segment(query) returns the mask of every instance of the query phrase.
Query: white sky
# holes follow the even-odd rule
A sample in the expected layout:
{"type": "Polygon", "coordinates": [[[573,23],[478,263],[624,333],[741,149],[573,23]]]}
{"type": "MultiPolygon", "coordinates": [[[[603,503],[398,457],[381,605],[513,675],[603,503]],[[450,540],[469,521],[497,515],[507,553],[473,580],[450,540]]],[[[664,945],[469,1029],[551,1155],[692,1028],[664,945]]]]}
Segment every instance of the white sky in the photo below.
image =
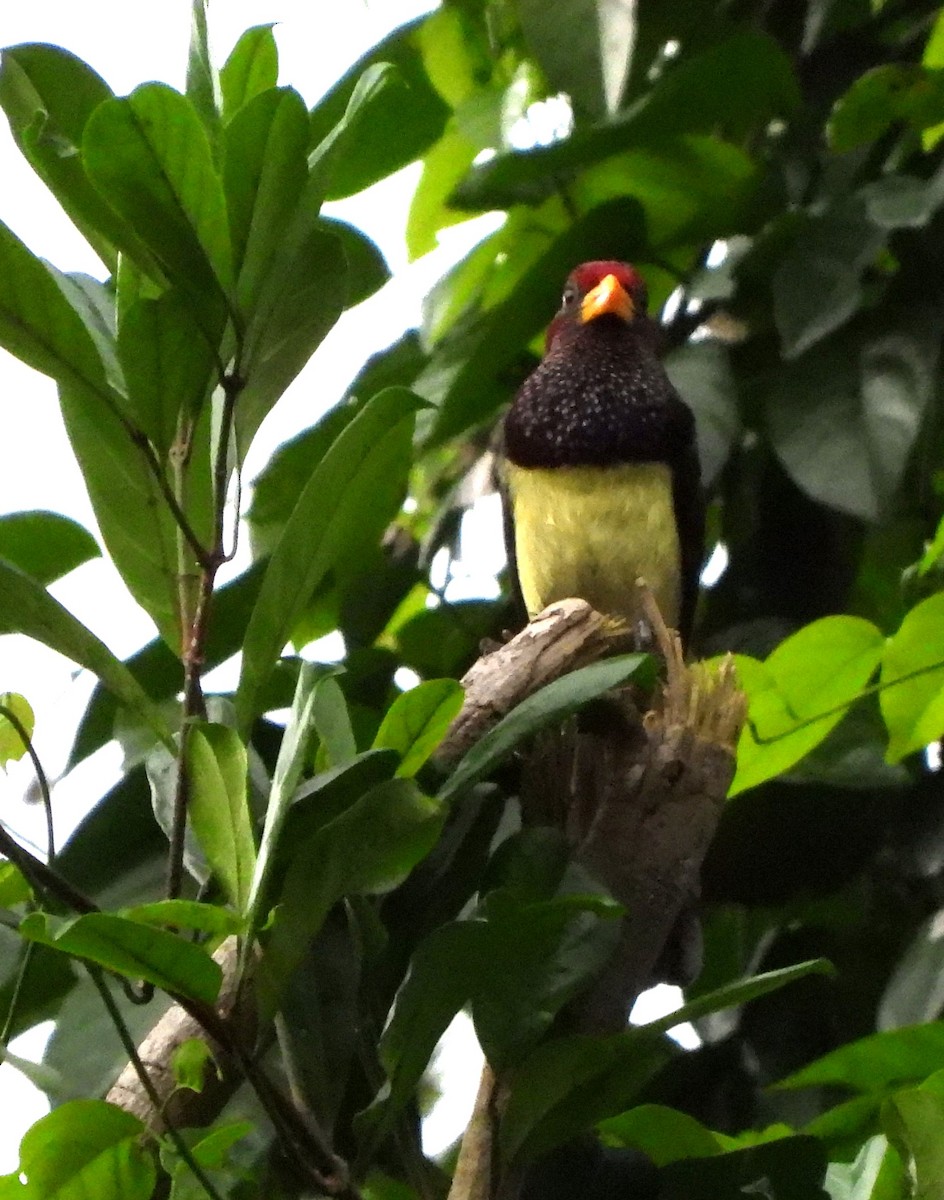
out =
{"type": "MultiPolygon", "coordinates": [[[[411,266],[406,263],[403,237],[409,200],[419,175],[417,165],[356,198],[329,207],[377,240],[397,278],[379,295],[345,316],[262,427],[247,461],[245,479],[250,481],[280,442],[309,425],[337,399],[368,354],[386,345],[419,320],[421,298],[435,280],[485,232],[474,222],[445,232],[442,249],[411,266]]],[[[190,23],[190,0],[33,0],[20,4],[0,0],[0,47],[32,40],[59,43],[91,64],[119,95],[152,78],[182,88],[190,23]]],[[[215,62],[221,63],[241,32],[252,25],[277,21],[282,83],[294,85],[312,105],[344,70],[391,28],[435,6],[435,0],[347,0],[330,4],[313,0],[214,0],[209,9],[215,62]]],[[[60,420],[54,385],[0,350],[0,406],[6,420],[0,446],[0,513],[39,508],[63,512],[97,533],[89,502],[60,420]]],[[[73,729],[95,682],[55,654],[21,637],[0,637],[0,691],[21,691],[31,700],[37,716],[35,744],[50,776],[62,769],[73,729]]],[[[101,264],[15,148],[4,118],[0,120],[0,218],[35,251],[62,269],[103,276],[101,264]]],[[[120,656],[126,656],[154,636],[153,624],[131,600],[113,569],[103,560],[82,566],[51,590],[120,656]]],[[[57,833],[60,841],[117,776],[119,755],[112,745],[80,768],[54,790],[57,833]]],[[[45,1110],[45,1101],[8,1064],[0,1067],[0,1173],[15,1169],[20,1134],[45,1110]]],[[[32,777],[25,762],[0,775],[4,822],[28,839],[41,837],[41,814],[19,802],[32,777]]],[[[444,1050],[443,1073],[458,1070],[473,1086],[477,1073],[467,1019],[461,1019],[459,1036],[444,1050]]],[[[426,1130],[430,1151],[446,1145],[465,1123],[464,1105],[442,1106],[426,1130]]],[[[26,1059],[40,1057],[48,1026],[19,1038],[14,1049],[26,1059]]],[[[658,1011],[677,1005],[675,992],[658,1011]]]]}

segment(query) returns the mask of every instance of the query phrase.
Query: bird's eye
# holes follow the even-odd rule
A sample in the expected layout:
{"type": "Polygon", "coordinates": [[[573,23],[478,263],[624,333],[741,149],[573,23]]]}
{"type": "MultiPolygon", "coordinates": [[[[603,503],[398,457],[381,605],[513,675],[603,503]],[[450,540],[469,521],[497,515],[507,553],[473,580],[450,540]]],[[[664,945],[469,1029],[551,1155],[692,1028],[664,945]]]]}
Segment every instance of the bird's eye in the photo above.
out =
{"type": "Polygon", "coordinates": [[[572,284],[568,284],[563,291],[562,300],[562,308],[566,310],[572,308],[576,303],[578,298],[578,294],[576,286],[572,284]]]}

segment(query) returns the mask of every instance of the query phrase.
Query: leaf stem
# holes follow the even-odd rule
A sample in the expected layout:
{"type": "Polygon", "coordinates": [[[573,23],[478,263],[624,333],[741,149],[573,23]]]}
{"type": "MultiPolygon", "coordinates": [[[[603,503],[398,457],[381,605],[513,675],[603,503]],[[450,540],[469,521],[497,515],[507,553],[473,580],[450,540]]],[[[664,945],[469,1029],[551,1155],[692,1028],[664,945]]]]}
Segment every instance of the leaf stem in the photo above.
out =
{"type": "Polygon", "coordinates": [[[51,862],[56,855],[51,795],[48,779],[34,747],[29,733],[15,712],[7,706],[0,703],[0,716],[4,717],[14,729],[21,740],[34,768],[41,795],[45,813],[47,840],[47,859],[51,862]]]}

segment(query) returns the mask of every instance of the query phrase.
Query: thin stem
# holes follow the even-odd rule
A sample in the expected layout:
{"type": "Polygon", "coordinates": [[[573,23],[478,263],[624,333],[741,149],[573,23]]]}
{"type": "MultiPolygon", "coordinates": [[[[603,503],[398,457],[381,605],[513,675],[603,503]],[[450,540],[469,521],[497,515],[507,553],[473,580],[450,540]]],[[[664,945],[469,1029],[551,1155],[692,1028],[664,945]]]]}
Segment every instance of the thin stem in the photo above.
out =
{"type": "Polygon", "coordinates": [[[69,882],[53,867],[35,856],[19,844],[0,823],[0,852],[18,868],[34,889],[55,900],[61,905],[78,913],[87,913],[99,911],[98,906],[69,882]]]}
{"type": "Polygon", "coordinates": [[[38,781],[46,818],[47,846],[47,859],[51,862],[55,856],[55,844],[51,796],[48,780],[34,747],[29,733],[15,712],[6,705],[0,704],[0,716],[4,717],[13,727],[20,738],[31,761],[38,781]]]}
{"type": "Polygon", "coordinates": [[[223,1200],[221,1195],[198,1163],[177,1129],[162,1110],[162,1102],[119,1009],[105,981],[100,968],[86,964],[86,969],[104,1004],[125,1051],[154,1110],[163,1119],[167,1135],[173,1143],[176,1150],[207,1195],[212,1200],[223,1200]]]}
{"type": "Polygon", "coordinates": [[[211,565],[212,559],[194,531],[173,490],[168,481],[155,451],[149,440],[143,432],[126,423],[126,429],[132,441],[144,454],[162,496],[171,512],[178,527],[188,544],[198,564],[205,570],[211,565]]]}

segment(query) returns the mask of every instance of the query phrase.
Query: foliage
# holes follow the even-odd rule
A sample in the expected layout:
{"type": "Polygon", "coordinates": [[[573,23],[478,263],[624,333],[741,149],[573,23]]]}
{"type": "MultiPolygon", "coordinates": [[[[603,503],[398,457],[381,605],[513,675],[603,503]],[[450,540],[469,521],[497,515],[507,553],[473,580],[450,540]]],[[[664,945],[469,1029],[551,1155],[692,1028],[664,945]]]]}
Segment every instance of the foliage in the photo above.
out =
{"type": "MultiPolygon", "coordinates": [[[[272,1095],[287,1084],[372,1198],[445,1195],[444,1170],[422,1156],[416,1112],[432,1048],[454,1014],[469,1004],[482,1043],[512,1083],[500,1150],[519,1165],[594,1127],[613,1154],[643,1151],[657,1165],[659,1197],[931,1198],[940,1190],[944,1120],[940,907],[943,778],[924,749],[944,734],[944,430],[939,361],[944,312],[944,18],[929,0],[667,1],[610,7],[583,0],[454,0],[386,37],[311,109],[279,77],[272,26],[247,30],[218,72],[207,51],[205,6],[197,0],[185,95],[153,82],[118,98],[92,69],[61,47],[24,44],[2,52],[0,102],[19,148],[102,260],[102,279],[62,274],[0,225],[0,345],[57,382],[65,425],[91,497],[104,551],[161,636],[123,663],[48,592],[49,583],[100,551],[92,534],[49,512],[0,519],[0,631],[25,633],[94,672],[100,684],[76,734],[70,768],[115,736],[127,747],[126,777],[95,806],[47,872],[4,835],[2,978],[5,1037],[56,1015],[47,1064],[73,1095],[30,1130],[0,1196],[150,1196],[160,1174],[173,1195],[302,1195],[335,1161],[296,1154],[272,1095]],[[751,706],[732,796],[704,871],[706,963],[680,1017],[695,1020],[703,1044],[683,1054],[658,1023],[601,1040],[559,1037],[553,1019],[612,950],[612,902],[575,884],[556,844],[513,833],[513,772],[500,771],[517,743],[648,665],[635,655],[565,677],[518,708],[443,779],[434,752],[461,700],[456,678],[509,619],[501,601],[446,602],[428,579],[436,550],[456,551],[463,482],[502,406],[531,365],[568,269],[589,257],[633,259],[667,328],[669,371],[697,415],[715,552],[727,565],[702,600],[698,634],[704,655],[734,651],[751,706]],[[369,360],[339,405],[281,449],[256,480],[246,519],[255,562],[224,588],[230,484],[261,422],[343,312],[382,287],[388,268],[363,232],[320,211],[419,158],[423,163],[406,234],[411,254],[425,254],[444,227],[490,210],[505,217],[429,294],[421,327],[369,360]],[[204,1019],[222,984],[212,952],[227,933],[241,936],[238,968],[253,988],[265,1060],[241,1051],[246,1084],[211,1131],[156,1135],[95,1095],[157,1016],[102,982],[102,972],[171,993],[204,1019]],[[203,696],[202,675],[241,650],[241,677],[233,696],[203,696]],[[339,669],[301,663],[300,650],[335,629],[347,647],[339,669]],[[100,1031],[93,1079],[86,1059],[91,1022],[100,1031]],[[550,136],[541,121],[564,112],[573,125],[550,136]],[[393,678],[405,666],[422,681],[404,694],[393,678]],[[158,878],[169,855],[169,891],[160,902],[158,878]]],[[[31,748],[29,699],[5,694],[0,731],[3,762],[31,748]]]]}

